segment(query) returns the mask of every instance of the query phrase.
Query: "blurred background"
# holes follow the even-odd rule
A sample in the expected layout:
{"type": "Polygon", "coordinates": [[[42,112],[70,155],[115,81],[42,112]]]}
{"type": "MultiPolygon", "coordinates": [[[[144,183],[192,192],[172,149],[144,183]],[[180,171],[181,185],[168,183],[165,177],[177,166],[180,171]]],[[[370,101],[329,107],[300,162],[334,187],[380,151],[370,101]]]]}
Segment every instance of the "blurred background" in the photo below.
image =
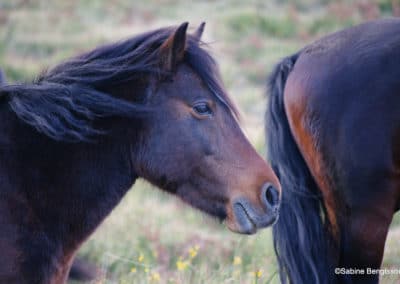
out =
{"type": "MultiPolygon", "coordinates": [[[[323,35],[364,21],[382,17],[400,16],[400,0],[370,0],[339,1],[321,0],[241,1],[237,0],[207,1],[157,0],[138,1],[126,0],[89,0],[85,1],[63,0],[54,1],[24,0],[0,0],[0,68],[4,69],[9,81],[30,81],[42,70],[78,53],[92,49],[100,44],[123,39],[142,32],[168,25],[176,25],[188,20],[193,30],[203,21],[207,21],[204,40],[220,66],[226,87],[238,105],[244,118],[242,125],[247,136],[260,153],[265,156],[263,122],[263,115],[266,105],[265,88],[266,76],[281,58],[294,52],[306,44],[323,35]]],[[[183,204],[175,198],[162,193],[142,181],[138,181],[119,205],[80,250],[79,255],[94,263],[104,271],[97,283],[278,283],[277,268],[272,246],[271,230],[267,229],[254,236],[242,236],[231,233],[222,225],[183,204]]],[[[396,216],[390,232],[385,254],[384,267],[400,268],[400,217],[396,216]]],[[[381,283],[400,283],[400,276],[384,276],[381,283]]]]}

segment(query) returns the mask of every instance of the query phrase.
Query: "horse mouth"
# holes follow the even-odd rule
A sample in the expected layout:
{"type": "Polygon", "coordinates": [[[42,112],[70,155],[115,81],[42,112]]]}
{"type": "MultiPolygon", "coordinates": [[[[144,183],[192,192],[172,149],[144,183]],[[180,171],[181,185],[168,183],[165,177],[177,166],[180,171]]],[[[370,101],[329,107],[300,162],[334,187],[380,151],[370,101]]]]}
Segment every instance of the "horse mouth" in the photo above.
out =
{"type": "Polygon", "coordinates": [[[233,206],[235,218],[236,218],[237,228],[235,231],[238,233],[245,234],[255,234],[257,231],[257,226],[255,222],[252,218],[247,210],[243,204],[239,203],[235,203],[233,206]]]}
{"type": "Polygon", "coordinates": [[[241,201],[233,203],[233,213],[235,221],[233,225],[228,222],[228,227],[231,231],[242,234],[255,234],[259,228],[260,229],[265,228],[273,225],[277,222],[279,215],[276,211],[268,214],[257,214],[253,208],[249,206],[248,202],[241,201]]]}

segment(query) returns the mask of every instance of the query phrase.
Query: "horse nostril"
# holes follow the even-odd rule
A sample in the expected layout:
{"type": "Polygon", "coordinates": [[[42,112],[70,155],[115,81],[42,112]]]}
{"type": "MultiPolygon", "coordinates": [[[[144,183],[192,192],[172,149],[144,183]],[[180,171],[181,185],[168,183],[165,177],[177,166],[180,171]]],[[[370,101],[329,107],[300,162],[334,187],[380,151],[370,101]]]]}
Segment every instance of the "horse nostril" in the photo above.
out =
{"type": "Polygon", "coordinates": [[[265,200],[267,206],[270,207],[277,207],[279,204],[279,193],[277,189],[273,186],[269,184],[265,186],[263,192],[263,200],[265,200]]]}

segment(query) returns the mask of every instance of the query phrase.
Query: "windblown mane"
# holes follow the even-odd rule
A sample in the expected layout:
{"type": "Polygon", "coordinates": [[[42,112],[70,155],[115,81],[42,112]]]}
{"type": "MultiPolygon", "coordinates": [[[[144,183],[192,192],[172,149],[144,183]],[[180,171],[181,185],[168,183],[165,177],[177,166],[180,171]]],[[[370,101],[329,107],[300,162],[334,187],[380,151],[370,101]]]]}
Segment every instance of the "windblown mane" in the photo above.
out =
{"type": "MultiPolygon", "coordinates": [[[[11,108],[19,118],[39,131],[53,139],[73,142],[90,140],[94,136],[104,132],[93,127],[94,120],[103,117],[137,117],[151,113],[151,109],[141,104],[115,97],[110,94],[110,90],[128,83],[143,82],[143,79],[150,75],[157,76],[164,72],[160,69],[158,50],[165,40],[175,31],[175,27],[168,27],[145,33],[117,43],[102,46],[71,59],[41,74],[33,83],[25,84],[6,85],[0,87],[0,94],[7,97],[11,108]]],[[[196,39],[189,35],[184,60],[198,75],[217,98],[237,116],[237,111],[225,91],[221,81],[215,61],[196,39]]],[[[132,90],[132,97],[141,95],[132,90]]],[[[143,92],[143,88],[138,88],[137,92],[143,92]]]]}

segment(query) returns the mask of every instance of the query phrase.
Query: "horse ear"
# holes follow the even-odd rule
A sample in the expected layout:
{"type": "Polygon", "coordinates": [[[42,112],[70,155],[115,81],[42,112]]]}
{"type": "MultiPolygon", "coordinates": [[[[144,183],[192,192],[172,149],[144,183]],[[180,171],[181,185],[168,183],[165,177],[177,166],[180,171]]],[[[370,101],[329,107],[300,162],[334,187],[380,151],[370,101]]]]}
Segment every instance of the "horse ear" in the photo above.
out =
{"type": "Polygon", "coordinates": [[[205,22],[202,22],[198,28],[196,30],[193,35],[193,37],[197,40],[195,41],[200,42],[203,32],[204,32],[205,22]]]}
{"type": "Polygon", "coordinates": [[[160,56],[161,68],[165,71],[169,72],[174,71],[176,67],[184,58],[185,49],[186,45],[186,35],[188,24],[188,22],[184,22],[184,23],[180,25],[172,35],[161,45],[160,50],[160,56]]]}

